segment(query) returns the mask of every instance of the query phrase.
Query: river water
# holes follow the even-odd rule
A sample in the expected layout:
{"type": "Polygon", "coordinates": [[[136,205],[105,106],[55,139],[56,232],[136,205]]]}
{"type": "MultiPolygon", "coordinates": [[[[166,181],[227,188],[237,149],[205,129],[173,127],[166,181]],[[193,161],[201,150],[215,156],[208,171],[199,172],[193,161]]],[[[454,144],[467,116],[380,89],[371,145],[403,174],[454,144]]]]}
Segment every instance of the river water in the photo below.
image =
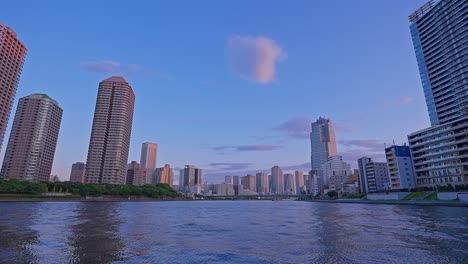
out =
{"type": "Polygon", "coordinates": [[[202,201],[196,202],[0,202],[0,263],[468,263],[468,208],[417,206],[353,204],[340,204],[282,201],[202,201]]]}

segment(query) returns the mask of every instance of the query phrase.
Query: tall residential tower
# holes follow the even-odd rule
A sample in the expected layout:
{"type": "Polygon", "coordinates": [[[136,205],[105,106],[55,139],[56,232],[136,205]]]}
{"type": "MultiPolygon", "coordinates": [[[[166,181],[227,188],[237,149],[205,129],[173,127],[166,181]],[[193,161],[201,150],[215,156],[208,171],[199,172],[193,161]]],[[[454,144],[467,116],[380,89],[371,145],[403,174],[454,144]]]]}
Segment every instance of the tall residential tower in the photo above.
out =
{"type": "Polygon", "coordinates": [[[142,144],[141,155],[140,161],[140,165],[145,168],[150,172],[154,171],[156,167],[158,145],[155,143],[150,142],[146,142],[142,144]]]}
{"type": "Polygon", "coordinates": [[[468,43],[467,33],[468,1],[464,0],[431,0],[409,16],[410,28],[431,125],[431,127],[411,133],[408,138],[416,176],[416,186],[421,187],[434,187],[438,185],[463,185],[468,183],[468,70],[467,63],[468,53],[467,49],[468,43]]]}
{"type": "Polygon", "coordinates": [[[57,102],[44,94],[34,94],[20,98],[16,112],[1,172],[2,177],[13,179],[32,181],[49,181],[60,127],[63,110],[59,106],[57,102]]]}
{"type": "Polygon", "coordinates": [[[134,108],[135,95],[131,87],[123,77],[114,76],[100,82],[98,92],[93,122],[86,166],[86,183],[93,183],[126,184],[127,164],[134,108]]]}
{"type": "Polygon", "coordinates": [[[317,119],[317,121],[312,123],[312,130],[310,134],[311,146],[311,164],[312,170],[320,169],[323,164],[327,162],[329,157],[337,154],[336,141],[331,119],[321,117],[317,119]]]}
{"type": "Polygon", "coordinates": [[[8,121],[15,96],[27,50],[25,46],[18,40],[15,32],[10,28],[0,22],[0,149],[1,149],[8,121]]]}

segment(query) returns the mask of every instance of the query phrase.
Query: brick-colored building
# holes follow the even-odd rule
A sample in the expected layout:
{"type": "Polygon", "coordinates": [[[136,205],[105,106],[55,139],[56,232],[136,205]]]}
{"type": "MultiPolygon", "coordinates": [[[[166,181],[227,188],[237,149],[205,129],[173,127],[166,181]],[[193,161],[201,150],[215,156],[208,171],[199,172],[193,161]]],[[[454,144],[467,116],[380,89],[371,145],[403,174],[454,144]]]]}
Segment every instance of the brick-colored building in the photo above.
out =
{"type": "Polygon", "coordinates": [[[7,178],[31,181],[49,181],[60,127],[63,110],[59,106],[57,102],[44,94],[33,94],[28,96],[20,98],[14,120],[1,172],[2,176],[7,178]]]}
{"type": "Polygon", "coordinates": [[[86,168],[85,183],[92,183],[126,184],[127,164],[133,116],[135,96],[131,87],[123,77],[114,76],[100,82],[98,92],[87,159],[86,168]]]}
{"type": "Polygon", "coordinates": [[[18,40],[15,32],[10,28],[0,22],[0,150],[2,145],[4,136],[15,96],[27,50],[25,46],[18,40]]]}
{"type": "Polygon", "coordinates": [[[73,182],[77,182],[84,183],[85,181],[85,174],[86,164],[82,162],[79,162],[72,164],[72,167],[70,175],[70,181],[73,182]]]}

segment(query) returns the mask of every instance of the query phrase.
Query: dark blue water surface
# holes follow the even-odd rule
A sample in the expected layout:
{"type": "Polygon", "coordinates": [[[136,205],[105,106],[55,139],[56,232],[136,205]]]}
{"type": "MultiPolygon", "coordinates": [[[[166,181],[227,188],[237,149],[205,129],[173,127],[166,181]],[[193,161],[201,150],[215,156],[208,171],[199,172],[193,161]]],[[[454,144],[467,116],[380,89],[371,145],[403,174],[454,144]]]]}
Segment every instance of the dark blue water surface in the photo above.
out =
{"type": "Polygon", "coordinates": [[[468,208],[416,206],[317,203],[286,201],[207,201],[203,202],[30,202],[0,203],[0,263],[468,263],[468,208]]]}

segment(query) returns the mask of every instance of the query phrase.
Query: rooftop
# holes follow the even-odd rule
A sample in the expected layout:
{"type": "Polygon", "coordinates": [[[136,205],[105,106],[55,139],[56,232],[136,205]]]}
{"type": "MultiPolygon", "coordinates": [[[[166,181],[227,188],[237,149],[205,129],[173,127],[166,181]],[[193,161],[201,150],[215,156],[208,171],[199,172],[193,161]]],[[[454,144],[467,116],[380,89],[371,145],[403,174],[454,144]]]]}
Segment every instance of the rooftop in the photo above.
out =
{"type": "Polygon", "coordinates": [[[105,82],[103,81],[109,82],[124,83],[129,83],[121,76],[113,76],[109,78],[108,78],[102,81],[105,82]]]}
{"type": "Polygon", "coordinates": [[[440,0],[429,0],[428,2],[419,8],[408,17],[410,22],[413,23],[421,17],[429,12],[440,0]]]}

